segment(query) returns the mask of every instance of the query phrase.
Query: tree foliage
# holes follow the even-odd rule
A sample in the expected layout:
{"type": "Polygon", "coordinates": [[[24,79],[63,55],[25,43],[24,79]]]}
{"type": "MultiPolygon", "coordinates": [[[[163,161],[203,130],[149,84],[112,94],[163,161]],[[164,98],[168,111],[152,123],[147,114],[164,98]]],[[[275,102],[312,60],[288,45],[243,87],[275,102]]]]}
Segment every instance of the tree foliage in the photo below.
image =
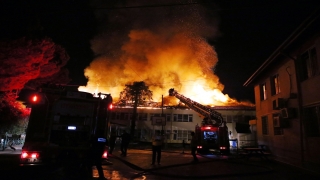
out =
{"type": "Polygon", "coordinates": [[[24,105],[17,101],[16,102],[18,92],[27,86],[28,88],[35,89],[46,83],[65,84],[69,82],[68,70],[64,68],[69,59],[69,57],[64,48],[54,43],[50,38],[34,39],[21,38],[16,40],[0,41],[0,85],[0,127],[6,127],[18,123],[18,121],[25,118],[28,112],[24,105]]]}
{"type": "Polygon", "coordinates": [[[24,106],[21,102],[17,101],[16,102],[16,97],[15,93],[1,93],[0,96],[0,124],[1,130],[6,130],[6,131],[10,130],[13,124],[25,124],[25,122],[30,113],[30,110],[24,106]]]}
{"type": "Polygon", "coordinates": [[[135,82],[132,84],[128,84],[123,91],[120,92],[120,104],[132,104],[137,103],[138,106],[139,105],[145,105],[145,103],[152,100],[152,91],[150,91],[148,86],[142,81],[140,82],[135,82]],[[137,102],[136,101],[137,99],[137,102]]]}
{"type": "MultiPolygon", "coordinates": [[[[30,85],[36,85],[38,84],[36,79],[40,80],[42,83],[52,81],[52,77],[57,75],[62,67],[66,65],[66,64],[69,59],[69,57],[65,51],[62,47],[56,44],[50,39],[46,38],[39,40],[34,40],[23,38],[19,38],[21,39],[16,40],[0,42],[0,85],[1,83],[0,91],[4,92],[9,91],[16,89],[22,89],[29,82],[30,85]]],[[[58,79],[57,81],[63,83],[70,81],[67,77],[64,79],[58,79]]]]}

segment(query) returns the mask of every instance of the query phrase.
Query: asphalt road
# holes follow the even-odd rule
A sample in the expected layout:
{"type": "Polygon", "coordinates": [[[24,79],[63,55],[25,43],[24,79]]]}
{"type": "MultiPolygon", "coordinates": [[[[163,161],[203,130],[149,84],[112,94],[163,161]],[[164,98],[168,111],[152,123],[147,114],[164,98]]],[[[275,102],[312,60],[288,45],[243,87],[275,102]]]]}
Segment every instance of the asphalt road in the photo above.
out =
{"type": "MultiPolygon", "coordinates": [[[[191,163],[192,158],[189,151],[182,153],[178,150],[165,150],[162,152],[161,165],[151,165],[151,153],[150,149],[129,149],[126,157],[120,156],[120,152],[116,149],[113,155],[108,158],[112,165],[103,165],[105,177],[115,180],[127,180],[131,179],[140,180],[171,180],[196,179],[243,180],[254,180],[258,179],[267,180],[273,179],[280,180],[285,180],[306,179],[311,180],[320,178],[319,174],[315,174],[311,172],[284,164],[271,160],[265,160],[257,158],[252,158],[249,160],[242,158],[235,158],[234,156],[198,155],[199,163],[191,163]]],[[[19,161],[20,149],[14,151],[8,150],[0,152],[0,180],[14,180],[18,179],[29,180],[58,180],[81,179],[86,179],[84,172],[66,164],[62,167],[19,167],[19,161]]],[[[98,176],[95,168],[93,168],[93,179],[97,179],[98,176]]]]}

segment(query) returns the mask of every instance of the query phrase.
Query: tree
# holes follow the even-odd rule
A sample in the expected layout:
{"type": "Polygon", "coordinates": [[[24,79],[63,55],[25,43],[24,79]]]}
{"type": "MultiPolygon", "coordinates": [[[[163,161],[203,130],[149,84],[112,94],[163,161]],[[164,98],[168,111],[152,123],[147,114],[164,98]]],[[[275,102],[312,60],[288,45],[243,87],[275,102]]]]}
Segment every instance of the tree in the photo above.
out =
{"type": "Polygon", "coordinates": [[[21,38],[16,40],[0,41],[0,85],[0,124],[8,126],[15,123],[24,116],[24,109],[22,109],[23,105],[16,101],[18,92],[26,86],[29,88],[36,89],[43,84],[48,83],[65,84],[70,81],[67,70],[63,68],[69,59],[69,57],[64,48],[54,43],[50,38],[34,39],[21,38]]]}
{"type": "Polygon", "coordinates": [[[133,105],[133,113],[131,123],[131,132],[130,130],[131,137],[134,137],[135,124],[137,116],[137,106],[139,105],[143,105],[146,101],[147,100],[152,100],[152,91],[150,91],[148,85],[147,87],[143,81],[139,81],[141,82],[135,82],[131,85],[126,85],[126,88],[120,94],[120,101],[125,102],[131,102],[133,105]]]}
{"type": "MultiPolygon", "coordinates": [[[[21,126],[25,126],[27,119],[30,113],[29,109],[25,108],[24,105],[20,102],[16,101],[16,97],[15,93],[0,93],[0,127],[1,127],[0,131],[3,130],[13,133],[12,130],[13,125],[21,126]]],[[[5,132],[0,132],[0,133],[4,133],[5,132]]],[[[21,134],[21,129],[20,132],[21,134]]]]}
{"type": "MultiPolygon", "coordinates": [[[[46,38],[39,40],[34,40],[23,38],[17,40],[0,42],[0,85],[1,83],[0,91],[4,92],[14,90],[19,90],[23,88],[28,81],[32,85],[37,85],[36,79],[40,80],[42,83],[47,82],[51,82],[53,77],[58,75],[63,65],[64,67],[69,59],[69,57],[65,51],[62,47],[56,44],[50,39],[46,38]]],[[[64,83],[71,81],[67,78],[62,79],[58,79],[57,82],[64,83]]]]}

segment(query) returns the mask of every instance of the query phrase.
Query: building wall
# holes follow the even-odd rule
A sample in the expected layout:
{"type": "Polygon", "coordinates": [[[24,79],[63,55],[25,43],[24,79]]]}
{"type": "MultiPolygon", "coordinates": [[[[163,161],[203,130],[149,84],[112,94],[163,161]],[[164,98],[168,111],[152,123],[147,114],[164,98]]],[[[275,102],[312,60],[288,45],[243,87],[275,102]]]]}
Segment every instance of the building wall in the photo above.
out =
{"type": "MultiPolygon", "coordinates": [[[[317,67],[318,71],[314,76],[307,79],[301,82],[301,93],[302,109],[311,108],[316,106],[320,107],[320,92],[319,94],[320,88],[320,38],[318,35],[317,38],[311,40],[306,43],[307,45],[299,49],[299,52],[304,52],[308,49],[313,48],[315,48],[317,56],[317,67]]],[[[303,142],[304,146],[303,151],[304,151],[303,155],[304,161],[314,163],[320,164],[320,154],[319,156],[320,148],[320,133],[319,131],[318,135],[312,137],[307,135],[308,133],[307,134],[308,129],[304,127],[303,126],[303,131],[305,131],[304,136],[303,142]]],[[[303,122],[308,121],[308,118],[302,118],[303,122]]],[[[318,121],[318,129],[320,129],[320,121],[318,121]]],[[[305,122],[301,125],[305,126],[305,122]]],[[[318,113],[318,117],[320,115],[319,111],[318,113]]],[[[306,114],[303,115],[306,116],[306,114]]]]}
{"type": "MultiPolygon", "coordinates": [[[[300,71],[301,65],[295,65],[295,61],[291,58],[287,58],[278,61],[279,63],[268,67],[268,70],[265,71],[263,77],[256,81],[254,88],[256,105],[257,125],[257,133],[258,143],[266,145],[278,160],[297,165],[303,163],[315,163],[320,164],[320,157],[319,153],[320,149],[319,145],[320,141],[320,137],[307,137],[305,132],[304,121],[308,121],[308,118],[304,118],[305,115],[299,111],[309,107],[320,105],[320,77],[319,72],[314,76],[301,82],[297,80],[297,75],[296,66],[300,71]],[[279,112],[281,114],[281,108],[288,108],[293,110],[293,117],[286,119],[288,125],[280,128],[274,128],[275,124],[272,117],[279,112]],[[280,87],[281,91],[275,95],[271,95],[271,77],[276,74],[279,74],[280,87]],[[261,100],[260,96],[261,90],[260,85],[266,82],[267,100],[261,100]],[[276,110],[274,107],[274,103],[278,98],[282,98],[284,101],[284,105],[276,110]],[[268,124],[266,126],[268,130],[267,134],[263,134],[263,117],[267,117],[268,124]],[[298,90],[300,85],[301,91],[301,95],[298,90]],[[277,134],[280,130],[283,134],[277,134]],[[302,97],[300,102],[298,96],[302,97]]],[[[308,46],[303,45],[293,53],[289,54],[296,59],[311,46],[317,47],[317,56],[318,66],[320,65],[319,56],[320,48],[319,39],[307,42],[308,46]]]]}
{"type": "Polygon", "coordinates": [[[298,106],[298,100],[296,96],[297,94],[297,86],[295,72],[295,65],[293,59],[287,59],[285,63],[279,64],[265,74],[264,78],[260,79],[258,84],[256,84],[254,88],[256,104],[257,126],[257,132],[258,144],[263,144],[267,146],[274,156],[284,161],[299,162],[300,160],[301,149],[300,144],[300,131],[299,120],[296,115],[294,118],[286,119],[281,120],[286,121],[287,125],[280,127],[274,127],[276,123],[274,123],[274,116],[281,113],[281,109],[286,108],[294,108],[297,112],[298,106]],[[273,95],[271,93],[271,85],[272,77],[277,74],[279,75],[280,89],[280,93],[273,95]],[[266,87],[267,97],[264,101],[260,99],[260,84],[266,83],[266,87]],[[263,129],[262,120],[263,117],[267,117],[267,134],[263,133],[263,129]],[[274,105],[276,101],[276,106],[274,105]]]}
{"type": "MultiPolygon", "coordinates": [[[[167,143],[182,143],[183,138],[187,143],[191,143],[188,141],[191,139],[190,132],[195,130],[195,125],[201,125],[203,118],[200,114],[190,109],[178,109],[170,108],[172,109],[150,108],[138,108],[137,111],[139,113],[147,113],[147,120],[136,120],[136,130],[135,134],[140,137],[139,141],[151,141],[152,134],[156,130],[163,130],[167,135],[167,143]],[[152,125],[151,116],[153,114],[163,114],[167,115],[171,115],[170,121],[166,121],[166,125],[164,126],[152,125]],[[192,114],[193,120],[192,122],[179,122],[173,121],[173,114],[192,114]],[[188,133],[179,138],[175,135],[177,131],[188,133]]],[[[233,138],[239,137],[235,129],[236,122],[242,122],[254,119],[255,117],[255,109],[229,109],[227,110],[217,110],[223,117],[227,122],[227,126],[233,138]]],[[[121,130],[125,129],[130,132],[131,121],[130,115],[125,117],[122,119],[117,119],[117,120],[110,118],[111,122],[111,126],[115,129],[121,130]]],[[[114,108],[112,113],[125,113],[132,114],[134,108],[131,107],[127,108],[114,108]]],[[[252,138],[249,140],[256,139],[257,138],[252,138]]]]}

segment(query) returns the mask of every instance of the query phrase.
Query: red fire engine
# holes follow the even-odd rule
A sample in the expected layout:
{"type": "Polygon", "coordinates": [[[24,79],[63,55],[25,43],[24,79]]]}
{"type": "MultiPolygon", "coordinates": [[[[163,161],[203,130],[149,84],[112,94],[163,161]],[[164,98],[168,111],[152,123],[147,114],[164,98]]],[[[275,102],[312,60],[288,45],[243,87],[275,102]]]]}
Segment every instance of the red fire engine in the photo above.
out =
{"type": "MultiPolygon", "coordinates": [[[[71,155],[78,159],[85,158],[86,154],[88,150],[91,137],[96,133],[97,129],[106,129],[106,120],[108,111],[112,105],[112,98],[110,94],[104,94],[98,93],[99,97],[95,97],[90,93],[75,91],[69,91],[59,88],[42,88],[39,92],[35,92],[32,96],[29,102],[31,105],[31,112],[27,129],[25,142],[22,151],[20,161],[22,165],[47,164],[58,162],[67,155],[71,155]]],[[[105,152],[102,158],[107,158],[107,148],[105,152]]]]}
{"type": "Polygon", "coordinates": [[[195,133],[197,141],[197,153],[209,153],[230,154],[230,146],[228,134],[228,129],[226,123],[223,119],[221,114],[214,110],[210,107],[200,104],[180,94],[172,88],[169,91],[169,95],[177,98],[186,105],[204,117],[204,118],[200,126],[197,125],[195,128],[195,133]]]}

